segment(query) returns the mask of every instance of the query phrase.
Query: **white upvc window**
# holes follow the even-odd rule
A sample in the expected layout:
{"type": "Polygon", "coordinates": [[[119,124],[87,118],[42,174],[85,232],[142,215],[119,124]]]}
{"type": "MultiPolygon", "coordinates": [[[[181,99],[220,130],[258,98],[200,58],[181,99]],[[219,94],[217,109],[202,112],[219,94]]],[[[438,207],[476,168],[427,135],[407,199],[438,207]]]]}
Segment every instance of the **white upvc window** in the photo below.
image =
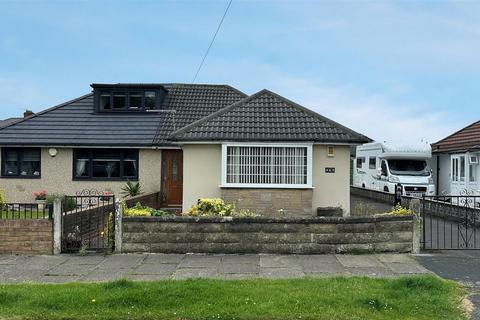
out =
{"type": "Polygon", "coordinates": [[[282,188],[312,188],[312,144],[222,144],[222,186],[227,187],[282,188]]]}

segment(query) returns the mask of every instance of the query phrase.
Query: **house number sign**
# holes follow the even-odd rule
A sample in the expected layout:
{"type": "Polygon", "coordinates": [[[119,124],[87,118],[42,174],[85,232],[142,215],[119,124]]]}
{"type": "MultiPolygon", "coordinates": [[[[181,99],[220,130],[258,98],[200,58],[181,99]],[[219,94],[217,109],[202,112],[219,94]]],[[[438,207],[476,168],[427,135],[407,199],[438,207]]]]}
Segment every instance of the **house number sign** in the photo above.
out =
{"type": "Polygon", "coordinates": [[[333,167],[326,167],[325,169],[325,173],[335,173],[335,168],[333,167]]]}

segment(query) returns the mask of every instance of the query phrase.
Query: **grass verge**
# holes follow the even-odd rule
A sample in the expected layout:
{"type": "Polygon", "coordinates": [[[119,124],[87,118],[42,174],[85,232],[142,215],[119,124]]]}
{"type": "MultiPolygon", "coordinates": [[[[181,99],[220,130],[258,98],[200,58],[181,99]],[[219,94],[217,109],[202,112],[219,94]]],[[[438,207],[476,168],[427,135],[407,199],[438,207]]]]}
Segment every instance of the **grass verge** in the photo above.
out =
{"type": "Polygon", "coordinates": [[[208,280],[204,279],[180,281],[135,282],[123,280],[106,283],[74,283],[57,285],[53,284],[24,284],[0,285],[0,319],[196,319],[375,319],[466,319],[461,302],[465,295],[464,289],[454,282],[446,281],[433,276],[417,276],[394,279],[374,279],[362,277],[282,280],[267,280],[263,279],[234,281],[208,280]]]}

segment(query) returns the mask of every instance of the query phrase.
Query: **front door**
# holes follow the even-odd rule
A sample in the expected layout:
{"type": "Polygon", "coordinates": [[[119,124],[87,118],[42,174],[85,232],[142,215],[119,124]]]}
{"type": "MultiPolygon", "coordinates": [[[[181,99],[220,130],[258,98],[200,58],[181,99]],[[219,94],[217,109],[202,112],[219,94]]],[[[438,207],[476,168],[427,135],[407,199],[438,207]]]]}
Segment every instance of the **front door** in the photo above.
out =
{"type": "Polygon", "coordinates": [[[182,205],[183,188],[183,150],[164,150],[162,153],[162,199],[163,205],[169,206],[173,206],[173,207],[182,205]]]}
{"type": "Polygon", "coordinates": [[[460,195],[466,188],[466,160],[464,155],[451,155],[451,195],[460,195]]]}

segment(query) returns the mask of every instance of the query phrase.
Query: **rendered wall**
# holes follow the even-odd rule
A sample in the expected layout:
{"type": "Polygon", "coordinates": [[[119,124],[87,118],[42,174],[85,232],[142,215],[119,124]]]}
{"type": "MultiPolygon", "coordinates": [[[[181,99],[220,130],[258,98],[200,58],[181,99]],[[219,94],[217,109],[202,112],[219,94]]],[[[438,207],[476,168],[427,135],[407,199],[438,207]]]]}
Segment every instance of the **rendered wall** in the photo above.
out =
{"type": "Polygon", "coordinates": [[[202,145],[187,145],[183,146],[183,171],[183,211],[188,210],[192,205],[196,204],[199,198],[221,198],[221,192],[220,188],[221,180],[221,145],[200,144],[202,145]]]}
{"type": "Polygon", "coordinates": [[[198,144],[200,145],[183,145],[184,155],[184,174],[183,211],[187,210],[196,203],[199,198],[217,198],[222,197],[230,202],[235,202],[239,208],[256,210],[268,216],[274,216],[279,208],[288,209],[291,215],[315,215],[318,207],[341,206],[346,216],[350,212],[350,190],[349,186],[350,160],[350,146],[335,146],[335,157],[327,157],[327,147],[323,145],[313,145],[312,183],[314,188],[310,190],[286,189],[220,188],[221,182],[221,145],[198,144]],[[324,168],[335,168],[335,173],[326,173],[324,168]]]}
{"type": "MultiPolygon", "coordinates": [[[[4,190],[6,196],[7,202],[16,203],[30,203],[34,202],[33,191],[46,190],[49,194],[58,193],[70,195],[75,195],[75,193],[84,189],[95,189],[101,191],[110,191],[119,196],[121,195],[121,188],[125,185],[125,181],[73,181],[72,177],[73,173],[73,150],[66,148],[58,148],[58,154],[54,157],[49,156],[47,148],[42,148],[41,153],[41,178],[35,179],[0,178],[0,190],[4,190]]],[[[139,152],[139,179],[143,192],[147,193],[158,192],[160,189],[161,173],[161,150],[153,150],[141,149],[139,152]]]]}

